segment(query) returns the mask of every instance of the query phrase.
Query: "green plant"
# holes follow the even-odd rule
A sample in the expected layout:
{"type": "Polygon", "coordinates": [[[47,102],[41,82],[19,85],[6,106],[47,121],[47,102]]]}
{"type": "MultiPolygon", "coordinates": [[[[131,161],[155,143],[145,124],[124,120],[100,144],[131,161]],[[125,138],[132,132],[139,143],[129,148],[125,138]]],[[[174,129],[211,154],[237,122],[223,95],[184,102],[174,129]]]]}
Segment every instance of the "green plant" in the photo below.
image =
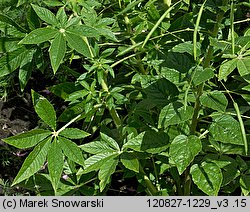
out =
{"type": "Polygon", "coordinates": [[[6,34],[5,51],[0,60],[0,76],[4,76],[17,70],[22,92],[25,90],[33,71],[39,69],[44,73],[44,67],[51,69],[58,82],[47,89],[65,101],[66,108],[59,116],[49,101],[32,89],[32,98],[35,111],[45,124],[42,128],[4,139],[5,142],[18,148],[34,148],[26,159],[13,183],[32,189],[39,194],[52,194],[60,195],[71,194],[96,195],[108,193],[117,177],[136,178],[138,192],[151,195],[249,195],[250,190],[249,131],[249,101],[250,39],[249,20],[246,16],[250,5],[248,1],[219,0],[193,1],[186,0],[174,1],[126,1],[96,1],[84,0],[80,1],[45,1],[45,5],[19,3],[19,7],[29,7],[26,26],[18,24],[5,15],[0,15],[0,20],[15,31],[6,34]],[[46,184],[46,189],[38,186],[42,183],[46,184]],[[74,124],[74,128],[68,128],[69,124],[74,124]],[[13,36],[18,38],[13,42],[13,36]],[[46,65],[46,59],[51,61],[46,65]]]}

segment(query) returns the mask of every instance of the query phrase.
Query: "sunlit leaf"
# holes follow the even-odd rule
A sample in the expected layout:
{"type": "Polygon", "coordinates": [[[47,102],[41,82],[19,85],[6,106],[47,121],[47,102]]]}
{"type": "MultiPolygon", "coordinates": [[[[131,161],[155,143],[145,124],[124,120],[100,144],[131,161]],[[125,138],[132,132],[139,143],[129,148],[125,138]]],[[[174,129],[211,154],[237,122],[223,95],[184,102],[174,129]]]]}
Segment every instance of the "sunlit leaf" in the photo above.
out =
{"type": "Polygon", "coordinates": [[[39,117],[54,130],[56,130],[56,113],[52,104],[44,97],[40,95],[33,90],[32,91],[32,98],[35,110],[39,117]]]}
{"type": "Polygon", "coordinates": [[[205,92],[201,95],[200,100],[202,105],[213,109],[218,111],[225,112],[225,111],[227,107],[228,101],[225,95],[220,91],[217,91],[216,90],[209,92],[205,92]]]}
{"type": "Polygon", "coordinates": [[[55,74],[63,60],[66,52],[66,42],[63,33],[58,33],[54,40],[52,41],[51,46],[49,51],[50,59],[54,74],[55,74]]]}
{"type": "Polygon", "coordinates": [[[63,152],[68,158],[76,163],[77,163],[83,166],[84,164],[84,160],[81,149],[72,141],[66,138],[60,136],[58,137],[59,145],[63,151],[63,152]]]}
{"type": "Polygon", "coordinates": [[[194,182],[198,187],[200,189],[205,193],[208,195],[213,196],[219,195],[218,194],[219,190],[222,183],[223,177],[220,168],[214,163],[203,162],[200,164],[195,164],[191,167],[190,172],[192,176],[192,178],[194,182]]]}
{"type": "Polygon", "coordinates": [[[171,158],[175,163],[179,172],[180,176],[183,173],[188,166],[194,159],[197,154],[201,151],[202,147],[202,145],[200,139],[197,137],[192,135],[192,136],[179,135],[174,139],[170,146],[169,153],[169,154],[171,158]]]}
{"type": "Polygon", "coordinates": [[[31,32],[18,43],[21,44],[38,44],[43,42],[48,41],[54,38],[59,32],[60,31],[50,27],[45,27],[47,28],[40,28],[36,29],[31,32]]]}
{"type": "Polygon", "coordinates": [[[41,20],[42,20],[48,23],[49,24],[53,25],[57,25],[58,23],[58,22],[55,15],[49,10],[43,7],[37,6],[39,5],[32,4],[32,7],[41,20]]]}
{"type": "Polygon", "coordinates": [[[33,150],[25,160],[22,166],[14,180],[12,184],[13,185],[17,184],[30,177],[40,170],[46,159],[51,143],[50,144],[52,137],[49,138],[43,141],[34,148],[33,150]]]}
{"type": "Polygon", "coordinates": [[[36,129],[26,132],[13,136],[3,139],[3,141],[15,147],[23,149],[29,148],[34,146],[43,140],[50,135],[51,135],[51,131],[47,130],[39,129],[36,129]]]}
{"type": "Polygon", "coordinates": [[[56,192],[57,188],[57,187],[61,177],[63,169],[64,161],[64,157],[62,151],[62,150],[56,139],[52,142],[52,143],[48,152],[48,168],[51,181],[53,187],[56,192]]]}

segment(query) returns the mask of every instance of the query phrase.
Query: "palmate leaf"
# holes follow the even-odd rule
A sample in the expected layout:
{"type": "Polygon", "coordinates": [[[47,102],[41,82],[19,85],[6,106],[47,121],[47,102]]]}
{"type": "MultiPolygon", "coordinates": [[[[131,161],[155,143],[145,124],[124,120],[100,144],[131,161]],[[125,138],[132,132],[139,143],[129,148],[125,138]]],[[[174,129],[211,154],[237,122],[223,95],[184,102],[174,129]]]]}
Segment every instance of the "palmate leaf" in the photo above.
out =
{"type": "Polygon", "coordinates": [[[103,153],[97,154],[92,156],[85,160],[84,166],[84,170],[83,173],[88,173],[94,171],[98,171],[102,165],[106,163],[109,160],[118,156],[120,154],[116,152],[105,152],[103,153]]]}
{"type": "Polygon", "coordinates": [[[101,35],[100,34],[96,28],[86,25],[73,25],[66,29],[66,31],[67,31],[74,34],[87,37],[96,37],[96,38],[101,35]]]}
{"type": "Polygon", "coordinates": [[[58,24],[58,22],[55,15],[49,10],[45,8],[38,6],[34,4],[32,4],[32,7],[40,19],[48,23],[49,24],[54,25],[54,26],[58,24]]]}
{"type": "Polygon", "coordinates": [[[176,165],[180,175],[183,173],[188,166],[194,159],[197,154],[201,151],[202,147],[202,145],[200,139],[196,136],[191,135],[191,136],[180,135],[176,137],[175,138],[172,143],[171,143],[169,152],[170,158],[174,161],[176,165]]]}
{"type": "Polygon", "coordinates": [[[115,172],[117,166],[119,161],[117,156],[113,158],[111,158],[104,163],[100,168],[98,175],[98,177],[100,181],[99,186],[100,184],[100,191],[102,192],[105,188],[108,183],[109,183],[111,175],[115,172]]]}
{"type": "Polygon", "coordinates": [[[56,113],[53,106],[52,105],[47,99],[37,93],[33,90],[31,91],[32,97],[32,99],[34,106],[36,112],[41,119],[54,130],[56,130],[56,113]]]}
{"type": "Polygon", "coordinates": [[[79,139],[84,138],[90,135],[90,134],[82,130],[75,128],[65,128],[64,130],[59,133],[59,135],[70,139],[79,139]]]}
{"type": "Polygon", "coordinates": [[[121,162],[126,168],[131,170],[137,173],[139,173],[139,160],[138,160],[136,155],[135,153],[123,152],[120,157],[121,162]]]}
{"type": "Polygon", "coordinates": [[[66,42],[63,33],[58,33],[55,38],[51,43],[50,49],[49,52],[50,59],[52,67],[54,74],[55,74],[64,58],[66,51],[66,42]]]}
{"type": "Polygon", "coordinates": [[[200,164],[195,164],[191,167],[190,172],[192,176],[193,181],[198,187],[200,189],[205,193],[208,195],[213,196],[219,195],[218,194],[222,183],[223,177],[223,176],[219,167],[214,163],[203,162],[199,165],[200,164]]]}
{"type": "Polygon", "coordinates": [[[84,163],[84,159],[82,153],[80,149],[75,143],[68,139],[60,136],[58,136],[58,140],[60,148],[62,149],[64,154],[71,160],[78,164],[82,165],[83,167],[84,163]]]}
{"type": "Polygon", "coordinates": [[[59,30],[57,30],[53,28],[49,27],[45,27],[47,28],[40,28],[36,29],[31,32],[18,43],[21,44],[37,44],[42,43],[46,41],[48,41],[52,39],[58,34],[59,34],[59,30]]]}
{"type": "Polygon", "coordinates": [[[53,139],[55,140],[53,141],[48,152],[48,168],[51,181],[51,182],[55,192],[57,189],[58,184],[60,180],[63,169],[64,162],[64,158],[61,147],[58,143],[57,139],[53,139]]]}
{"type": "Polygon", "coordinates": [[[51,131],[47,130],[39,129],[36,129],[23,133],[10,137],[3,139],[4,142],[17,148],[24,149],[29,148],[34,146],[43,140],[50,135],[51,135],[51,131]]]}
{"type": "Polygon", "coordinates": [[[40,169],[44,163],[51,144],[52,137],[49,137],[37,145],[25,160],[22,166],[14,180],[12,186],[17,184],[30,177],[40,170],[40,169]]]}
{"type": "Polygon", "coordinates": [[[56,17],[57,21],[58,19],[61,25],[61,27],[64,27],[67,22],[67,18],[68,20],[67,15],[65,12],[65,11],[64,7],[60,7],[58,11],[57,12],[56,17]]]}
{"type": "Polygon", "coordinates": [[[76,50],[76,51],[85,56],[91,58],[92,56],[88,45],[84,39],[83,38],[83,37],[78,34],[75,33],[75,32],[68,30],[65,33],[65,37],[68,43],[69,47],[76,50]]]}
{"type": "Polygon", "coordinates": [[[97,154],[105,152],[114,152],[114,149],[112,148],[106,143],[102,141],[92,141],[94,142],[90,142],[82,145],[80,147],[82,150],[91,154],[97,154]]]}
{"type": "Polygon", "coordinates": [[[69,95],[67,99],[64,100],[68,101],[72,102],[75,101],[79,99],[82,99],[89,94],[89,91],[87,90],[78,90],[74,92],[73,92],[69,95]]]}
{"type": "Polygon", "coordinates": [[[120,149],[120,148],[117,142],[112,138],[103,133],[100,133],[101,137],[103,140],[104,141],[111,147],[115,150],[119,151],[120,149]]]}
{"type": "Polygon", "coordinates": [[[98,32],[98,34],[100,34],[107,38],[108,39],[109,39],[115,42],[119,42],[118,41],[115,35],[110,29],[106,28],[97,28],[98,32]]]}

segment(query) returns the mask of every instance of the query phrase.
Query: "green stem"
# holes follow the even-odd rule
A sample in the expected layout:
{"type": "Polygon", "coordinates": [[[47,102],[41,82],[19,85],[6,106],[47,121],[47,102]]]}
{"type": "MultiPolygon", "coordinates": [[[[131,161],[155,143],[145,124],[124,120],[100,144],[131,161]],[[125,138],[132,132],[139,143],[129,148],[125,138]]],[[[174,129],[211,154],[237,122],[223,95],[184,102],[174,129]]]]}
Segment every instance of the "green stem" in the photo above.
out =
{"type": "Polygon", "coordinates": [[[120,128],[122,124],[122,122],[115,108],[113,106],[109,111],[112,118],[117,128],[120,128]]]}
{"type": "Polygon", "coordinates": [[[76,121],[76,120],[82,116],[80,113],[79,115],[74,118],[69,122],[66,124],[61,128],[57,131],[55,132],[53,132],[53,134],[55,137],[58,136],[59,133],[65,129],[71,124],[76,121]]]}
{"type": "MultiPolygon", "coordinates": [[[[109,110],[110,114],[118,130],[122,125],[122,122],[115,108],[113,107],[110,109],[109,110]]],[[[108,94],[109,92],[109,90],[106,82],[103,78],[102,80],[102,83],[101,83],[103,90],[107,92],[108,94]]]]}
{"type": "Polygon", "coordinates": [[[157,189],[153,184],[146,174],[140,164],[140,173],[143,175],[143,179],[146,185],[148,194],[152,196],[156,196],[158,195],[158,191],[157,189]]]}
{"type": "MultiPolygon", "coordinates": [[[[201,108],[200,98],[203,92],[204,84],[206,83],[201,83],[196,89],[196,99],[194,107],[194,111],[190,127],[190,133],[191,135],[195,134],[198,122],[199,113],[201,108]]],[[[191,183],[192,183],[190,175],[190,165],[186,170],[184,174],[184,195],[185,195],[189,196],[191,191],[191,183]]],[[[204,69],[209,67],[213,56],[214,51],[213,46],[209,45],[208,49],[203,62],[203,67],[204,69]]],[[[219,30],[220,25],[222,20],[224,16],[224,11],[222,11],[218,14],[217,19],[217,24],[215,24],[214,28],[211,34],[213,38],[214,37],[217,37],[219,30]]],[[[222,4],[227,6],[228,0],[224,0],[222,4]]]]}
{"type": "Polygon", "coordinates": [[[150,158],[152,159],[152,162],[154,170],[156,181],[156,185],[158,192],[160,189],[160,185],[159,181],[158,172],[156,168],[155,163],[154,157],[150,158]]]}
{"type": "Polygon", "coordinates": [[[184,196],[190,196],[191,188],[191,184],[192,182],[190,174],[190,166],[185,170],[184,174],[185,178],[184,185],[184,193],[183,191],[184,196]]]}
{"type": "MultiPolygon", "coordinates": [[[[128,33],[129,33],[131,42],[133,46],[137,44],[136,43],[133,39],[132,37],[133,33],[133,30],[132,30],[130,21],[127,15],[124,16],[125,24],[126,24],[128,33]]],[[[139,69],[142,74],[146,74],[146,71],[142,63],[142,62],[141,58],[139,54],[136,54],[137,50],[135,48],[134,51],[137,62],[137,64],[139,69]]]]}
{"type": "Polygon", "coordinates": [[[232,51],[233,56],[235,53],[235,43],[234,28],[234,0],[232,0],[231,3],[231,10],[230,14],[231,34],[232,51]]]}

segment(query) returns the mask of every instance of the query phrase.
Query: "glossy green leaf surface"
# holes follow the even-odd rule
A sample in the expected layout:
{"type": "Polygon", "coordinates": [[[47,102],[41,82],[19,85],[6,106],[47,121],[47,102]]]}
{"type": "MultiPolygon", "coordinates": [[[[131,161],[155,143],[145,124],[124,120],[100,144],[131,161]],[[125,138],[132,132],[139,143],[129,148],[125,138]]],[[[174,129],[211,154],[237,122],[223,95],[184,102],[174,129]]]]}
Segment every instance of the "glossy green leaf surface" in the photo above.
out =
{"type": "Polygon", "coordinates": [[[220,168],[214,163],[203,162],[200,164],[195,164],[191,167],[190,172],[192,176],[193,181],[198,187],[201,190],[206,194],[211,196],[215,196],[218,195],[219,190],[222,183],[223,177],[220,168]]]}
{"type": "Polygon", "coordinates": [[[36,129],[26,132],[10,137],[3,139],[3,141],[15,147],[23,149],[29,148],[34,146],[43,140],[50,135],[51,135],[51,132],[48,130],[39,129],[36,129]]]}
{"type": "Polygon", "coordinates": [[[162,132],[156,133],[158,132],[152,131],[147,131],[140,134],[134,138],[128,140],[128,142],[123,145],[123,149],[126,148],[132,149],[139,152],[143,152],[143,151],[154,154],[160,153],[162,151],[166,150],[169,146],[169,139],[168,135],[162,132]]]}
{"type": "Polygon", "coordinates": [[[45,98],[34,91],[32,89],[32,98],[35,110],[39,117],[48,125],[54,130],[56,130],[56,113],[52,104],[45,98]]]}
{"type": "Polygon", "coordinates": [[[210,92],[205,92],[201,95],[200,99],[201,103],[203,106],[208,107],[221,112],[225,112],[226,109],[228,104],[228,101],[226,97],[221,91],[215,91],[217,90],[210,92]]]}
{"type": "Polygon", "coordinates": [[[193,109],[191,106],[187,106],[186,108],[177,103],[171,103],[163,108],[160,113],[158,127],[165,127],[165,128],[171,125],[179,124],[184,122],[192,118],[193,113],[193,109]]]}
{"type": "Polygon", "coordinates": [[[52,143],[48,152],[48,168],[51,181],[53,187],[56,192],[57,188],[57,187],[61,177],[63,169],[64,163],[64,158],[60,144],[57,143],[59,142],[55,139],[52,143]]]}
{"type": "Polygon", "coordinates": [[[139,161],[136,156],[136,154],[125,152],[121,154],[120,158],[121,162],[126,168],[131,170],[137,173],[139,173],[139,161]]]}
{"type": "Polygon", "coordinates": [[[104,141],[112,148],[115,150],[119,151],[120,149],[120,148],[117,142],[112,138],[103,133],[101,133],[101,137],[103,140],[104,141]]]}
{"type": "Polygon", "coordinates": [[[202,69],[204,68],[200,67],[197,67],[195,70],[195,72],[193,77],[193,81],[194,85],[198,85],[209,80],[210,79],[214,77],[214,74],[213,69],[209,68],[202,69]]]}
{"type": "Polygon", "coordinates": [[[170,146],[169,152],[170,158],[174,161],[176,165],[180,175],[183,173],[188,166],[194,159],[196,155],[198,155],[202,148],[202,145],[200,139],[196,136],[190,135],[192,136],[179,135],[174,139],[170,146]]]}
{"type": "Polygon", "coordinates": [[[46,41],[49,41],[55,37],[59,32],[59,31],[55,29],[50,27],[45,27],[47,28],[40,28],[36,29],[31,32],[18,43],[21,44],[37,44],[42,43],[46,41]]]}
{"type": "Polygon", "coordinates": [[[41,20],[42,20],[48,23],[49,24],[53,25],[57,25],[58,23],[58,22],[55,15],[49,10],[43,7],[37,6],[39,5],[32,4],[32,7],[41,20]]]}
{"type": "Polygon", "coordinates": [[[110,182],[111,176],[115,171],[119,161],[117,158],[111,158],[105,162],[100,168],[98,175],[98,177],[100,181],[99,186],[100,184],[100,190],[101,192],[105,189],[106,185],[110,182]]]}
{"type": "Polygon", "coordinates": [[[102,165],[113,158],[117,157],[118,155],[118,153],[112,152],[100,153],[92,156],[85,160],[84,165],[84,173],[88,173],[90,172],[99,170],[102,165]]]}
{"type": "Polygon", "coordinates": [[[250,57],[245,57],[241,59],[238,59],[237,62],[237,68],[241,76],[244,76],[250,74],[250,57]]]}
{"type": "Polygon", "coordinates": [[[83,167],[84,163],[84,159],[82,153],[82,152],[78,146],[72,141],[63,137],[59,136],[58,139],[59,145],[63,151],[63,152],[68,158],[76,163],[82,165],[83,167]]]}
{"type": "Polygon", "coordinates": [[[90,142],[82,145],[80,147],[83,151],[93,154],[98,154],[104,152],[114,152],[114,149],[107,144],[106,142],[100,141],[92,141],[94,142],[90,142]]]}
{"type": "Polygon", "coordinates": [[[90,134],[82,130],[75,128],[65,128],[64,130],[59,133],[59,135],[70,139],[79,139],[84,138],[90,135],[90,134]]]}
{"type": "Polygon", "coordinates": [[[75,33],[71,31],[67,30],[65,34],[66,35],[65,37],[67,41],[69,46],[73,49],[74,49],[81,54],[85,56],[91,58],[92,56],[89,47],[86,42],[83,38],[83,37],[78,34],[75,33]]]}
{"type": "Polygon", "coordinates": [[[50,59],[52,67],[54,74],[56,73],[58,69],[64,58],[66,51],[66,42],[63,33],[58,33],[55,38],[51,43],[51,46],[49,51],[50,59]]]}
{"type": "Polygon", "coordinates": [[[20,66],[25,58],[26,58],[27,54],[29,54],[30,50],[24,47],[21,47],[11,52],[9,52],[5,55],[3,55],[0,59],[0,77],[2,77],[12,73],[13,72],[20,66]]]}
{"type": "Polygon", "coordinates": [[[219,80],[226,79],[229,74],[236,68],[237,64],[237,59],[234,59],[226,61],[220,66],[219,73],[219,80]]]}
{"type": "Polygon", "coordinates": [[[215,118],[209,129],[210,132],[213,138],[214,139],[221,142],[226,143],[240,145],[244,145],[240,128],[239,122],[235,120],[232,116],[228,115],[222,115],[216,118],[215,118]]]}

